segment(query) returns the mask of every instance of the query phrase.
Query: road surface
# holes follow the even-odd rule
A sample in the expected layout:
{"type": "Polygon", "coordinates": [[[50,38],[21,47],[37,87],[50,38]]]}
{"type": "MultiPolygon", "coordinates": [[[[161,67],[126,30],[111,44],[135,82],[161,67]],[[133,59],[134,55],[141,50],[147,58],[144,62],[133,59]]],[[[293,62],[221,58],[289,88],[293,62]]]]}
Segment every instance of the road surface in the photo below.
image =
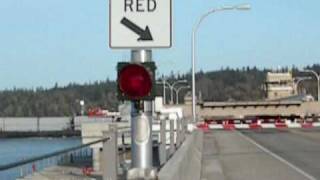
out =
{"type": "Polygon", "coordinates": [[[293,129],[291,130],[280,131],[278,130],[265,130],[259,133],[247,131],[242,132],[247,136],[266,148],[275,153],[292,164],[309,174],[317,179],[320,179],[320,129],[293,129]]]}
{"type": "Polygon", "coordinates": [[[264,130],[254,131],[250,130],[244,131],[218,131],[207,132],[204,137],[204,144],[202,162],[202,168],[201,179],[242,180],[254,180],[258,179],[265,180],[279,180],[288,179],[292,180],[315,179],[320,179],[320,130],[307,131],[303,130],[292,130],[288,131],[278,130],[264,130]]]}

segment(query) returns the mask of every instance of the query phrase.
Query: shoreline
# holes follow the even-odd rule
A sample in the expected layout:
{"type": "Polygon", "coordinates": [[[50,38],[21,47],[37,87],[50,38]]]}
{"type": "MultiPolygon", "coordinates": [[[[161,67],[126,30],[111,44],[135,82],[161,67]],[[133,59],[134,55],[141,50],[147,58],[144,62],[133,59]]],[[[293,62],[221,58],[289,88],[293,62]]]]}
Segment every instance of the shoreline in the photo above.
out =
{"type": "Polygon", "coordinates": [[[80,137],[81,135],[81,131],[77,130],[73,131],[69,130],[65,130],[63,131],[38,131],[40,132],[32,131],[4,131],[0,132],[0,138],[18,138],[35,137],[80,137]]]}

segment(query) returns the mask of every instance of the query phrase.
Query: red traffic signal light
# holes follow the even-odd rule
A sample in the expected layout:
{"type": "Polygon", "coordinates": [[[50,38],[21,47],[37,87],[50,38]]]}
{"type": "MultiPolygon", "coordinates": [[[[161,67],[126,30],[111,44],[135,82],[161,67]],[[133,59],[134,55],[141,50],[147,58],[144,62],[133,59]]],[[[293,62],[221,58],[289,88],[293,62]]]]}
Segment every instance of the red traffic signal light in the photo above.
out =
{"type": "Polygon", "coordinates": [[[119,82],[118,80],[120,90],[124,93],[131,98],[136,99],[143,97],[148,95],[151,90],[152,86],[152,81],[150,76],[146,69],[142,66],[135,64],[131,64],[126,66],[121,70],[121,71],[119,75],[119,82]]]}
{"type": "Polygon", "coordinates": [[[119,100],[142,100],[153,99],[154,97],[154,78],[155,66],[153,62],[148,62],[146,63],[135,64],[133,63],[119,63],[118,66],[118,96],[119,100]]]}

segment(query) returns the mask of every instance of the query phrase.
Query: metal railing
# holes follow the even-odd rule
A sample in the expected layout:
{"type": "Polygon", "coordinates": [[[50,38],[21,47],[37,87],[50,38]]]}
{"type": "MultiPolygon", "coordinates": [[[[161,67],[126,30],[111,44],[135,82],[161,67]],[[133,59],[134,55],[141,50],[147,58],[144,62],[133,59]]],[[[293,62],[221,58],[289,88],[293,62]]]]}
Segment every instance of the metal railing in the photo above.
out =
{"type": "MultiPolygon", "coordinates": [[[[86,163],[90,168],[92,164],[93,150],[89,147],[94,144],[103,143],[103,161],[113,163],[107,163],[107,167],[104,167],[103,178],[116,178],[118,171],[118,165],[124,169],[129,167],[125,164],[126,157],[126,153],[128,150],[130,145],[125,142],[126,136],[129,132],[128,127],[118,127],[110,124],[109,130],[103,133],[103,137],[92,137],[95,138],[101,138],[101,139],[77,146],[57,151],[43,155],[21,160],[16,162],[0,165],[0,172],[7,171],[13,171],[17,174],[15,178],[22,177],[55,165],[62,165],[76,163],[86,163]],[[122,146],[118,146],[117,141],[118,137],[122,137],[122,146]]],[[[163,119],[155,118],[160,127],[159,130],[154,132],[158,137],[159,166],[162,167],[173,155],[181,145],[185,139],[187,122],[183,118],[171,119],[167,116],[163,119]]]]}
{"type": "Polygon", "coordinates": [[[111,138],[107,137],[96,141],[85,144],[84,144],[66,149],[43,155],[26,159],[19,161],[11,163],[4,165],[0,165],[0,171],[6,170],[17,167],[32,163],[46,159],[62,155],[82,149],[91,145],[96,144],[102,142],[108,141],[111,138]]]}
{"type": "Polygon", "coordinates": [[[163,119],[159,119],[158,117],[158,124],[160,125],[160,129],[159,131],[155,131],[153,132],[159,136],[159,159],[160,167],[162,167],[173,155],[182,144],[184,142],[186,135],[187,128],[187,124],[186,119],[182,118],[179,118],[178,114],[176,114],[177,119],[176,120],[172,119],[169,118],[169,114],[166,114],[165,118],[163,119]],[[169,123],[168,127],[167,123],[169,123]]]}
{"type": "Polygon", "coordinates": [[[44,169],[52,166],[77,163],[87,164],[89,167],[92,157],[92,151],[88,146],[95,144],[108,141],[111,138],[107,137],[96,141],[65,149],[57,151],[43,155],[29,158],[14,162],[3,165],[0,165],[0,173],[3,173],[12,178],[21,178],[33,173],[44,169]]]}

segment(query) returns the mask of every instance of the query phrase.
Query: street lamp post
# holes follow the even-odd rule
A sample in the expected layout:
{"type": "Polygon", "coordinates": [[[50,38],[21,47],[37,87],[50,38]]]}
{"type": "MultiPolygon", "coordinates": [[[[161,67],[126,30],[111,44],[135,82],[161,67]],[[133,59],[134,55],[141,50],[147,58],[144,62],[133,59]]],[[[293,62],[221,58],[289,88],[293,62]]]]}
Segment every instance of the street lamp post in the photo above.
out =
{"type": "Polygon", "coordinates": [[[203,20],[211,14],[215,13],[215,12],[231,10],[248,10],[251,8],[249,4],[240,4],[242,5],[228,6],[227,6],[219,8],[215,8],[210,10],[201,16],[200,18],[195,25],[192,32],[192,114],[193,122],[196,122],[196,104],[195,85],[195,62],[196,56],[195,49],[196,37],[196,33],[200,26],[203,20]]]}
{"type": "MultiPolygon", "coordinates": [[[[163,96],[164,102],[163,100],[164,104],[166,104],[166,100],[165,102],[166,97],[166,93],[165,90],[166,92],[165,88],[169,88],[170,92],[170,104],[173,104],[173,95],[176,84],[177,86],[180,83],[187,83],[187,80],[179,80],[171,84],[169,83],[163,78],[162,82],[161,82],[163,85],[163,94],[164,98],[163,96]]],[[[159,85],[160,83],[159,81],[159,83],[157,82],[159,85]]]]}
{"type": "Polygon", "coordinates": [[[162,79],[163,87],[163,103],[165,106],[166,102],[166,83],[165,78],[162,79]]]}
{"type": "Polygon", "coordinates": [[[297,77],[297,82],[295,84],[295,88],[298,95],[299,95],[299,85],[302,81],[307,80],[313,79],[310,77],[299,77],[298,79],[297,77]]]}
{"type": "Polygon", "coordinates": [[[173,100],[174,88],[177,84],[182,83],[187,83],[187,80],[179,80],[175,82],[171,85],[168,83],[170,90],[171,97],[170,104],[173,104],[173,100]]]}
{"type": "Polygon", "coordinates": [[[176,97],[176,103],[178,106],[179,102],[179,94],[180,90],[184,89],[188,89],[191,87],[189,86],[182,86],[177,89],[175,89],[176,97]]]}
{"type": "Polygon", "coordinates": [[[317,99],[319,103],[320,101],[320,75],[316,72],[313,70],[305,69],[307,70],[303,70],[303,72],[310,73],[312,73],[314,76],[315,74],[315,76],[317,80],[317,99]]]}

